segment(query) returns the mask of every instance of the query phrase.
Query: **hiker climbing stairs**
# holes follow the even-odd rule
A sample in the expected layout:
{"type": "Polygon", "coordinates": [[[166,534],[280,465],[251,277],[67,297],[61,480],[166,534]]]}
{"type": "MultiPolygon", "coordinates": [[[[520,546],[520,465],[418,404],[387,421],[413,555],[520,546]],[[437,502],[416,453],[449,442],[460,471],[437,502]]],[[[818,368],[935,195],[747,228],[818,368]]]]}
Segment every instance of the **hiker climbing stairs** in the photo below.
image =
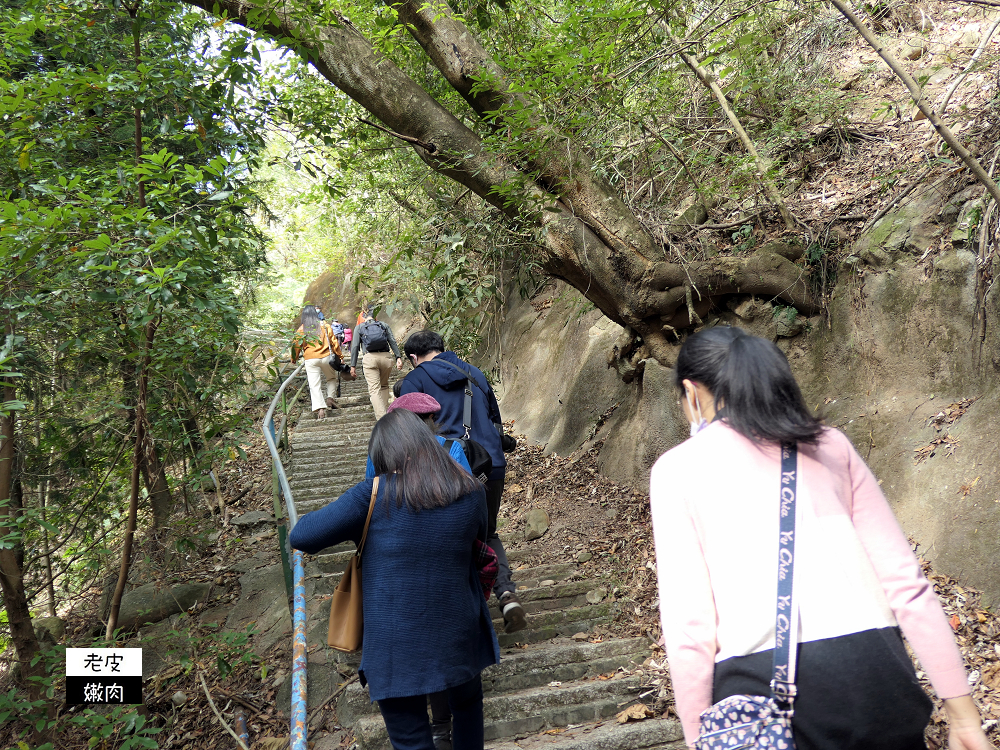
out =
{"type": "MultiPolygon", "coordinates": [[[[501,662],[483,671],[485,732],[488,747],[497,750],[543,746],[552,750],[609,750],[682,748],[684,744],[677,720],[652,718],[636,723],[618,724],[613,717],[640,700],[640,678],[629,673],[651,656],[648,638],[602,639],[593,635],[593,628],[611,623],[614,605],[608,596],[610,582],[600,577],[580,578],[576,563],[530,565],[531,543],[507,550],[518,595],[529,619],[526,629],[506,634],[495,596],[490,598],[490,607],[501,650],[501,662]]],[[[317,420],[305,409],[291,437],[290,482],[300,515],[328,504],[364,477],[368,440],[375,420],[363,380],[342,383],[342,394],[326,419],[317,420]]],[[[360,654],[342,654],[326,647],[329,599],[354,549],[349,542],[306,559],[310,708],[320,704],[360,661],[360,654]]],[[[391,744],[377,707],[369,701],[367,690],[355,681],[342,690],[336,702],[337,722],[353,731],[359,750],[387,750],[391,744]]]]}

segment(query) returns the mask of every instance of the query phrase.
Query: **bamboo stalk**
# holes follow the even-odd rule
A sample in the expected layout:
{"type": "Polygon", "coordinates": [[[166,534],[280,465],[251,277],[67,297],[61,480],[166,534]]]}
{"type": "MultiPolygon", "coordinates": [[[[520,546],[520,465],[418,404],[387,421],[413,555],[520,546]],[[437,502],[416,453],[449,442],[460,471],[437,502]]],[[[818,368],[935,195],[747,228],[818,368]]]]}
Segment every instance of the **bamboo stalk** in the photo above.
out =
{"type": "Polygon", "coordinates": [[[990,194],[994,201],[1000,203],[1000,189],[976,158],[965,148],[946,124],[942,122],[932,107],[925,101],[922,89],[896,58],[891,54],[857,15],[841,0],[828,0],[832,5],[854,26],[869,45],[886,63],[895,75],[904,83],[916,105],[955,154],[959,156],[990,194]]]}
{"type": "MultiPolygon", "coordinates": [[[[681,50],[678,54],[705,87],[709,89],[729,121],[747,152],[754,161],[758,176],[770,201],[778,210],[788,230],[793,230],[797,227],[795,220],[782,198],[779,190],[769,175],[771,164],[769,159],[760,155],[729,103],[727,98],[715,79],[714,75],[704,68],[695,57],[681,50]]],[[[680,42],[664,23],[673,44],[681,45],[680,42]]]]}

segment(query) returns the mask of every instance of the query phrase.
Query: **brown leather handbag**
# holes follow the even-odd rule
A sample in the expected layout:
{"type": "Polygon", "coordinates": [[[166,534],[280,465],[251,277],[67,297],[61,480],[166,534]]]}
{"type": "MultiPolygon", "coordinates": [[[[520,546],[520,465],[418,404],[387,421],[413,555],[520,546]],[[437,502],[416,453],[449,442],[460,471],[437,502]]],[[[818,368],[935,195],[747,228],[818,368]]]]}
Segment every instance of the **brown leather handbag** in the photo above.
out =
{"type": "Polygon", "coordinates": [[[362,597],[361,558],[378,491],[379,477],[375,476],[368,512],[360,542],[332,596],[327,644],[331,647],[342,652],[354,652],[361,648],[363,640],[363,601],[362,597]]]}

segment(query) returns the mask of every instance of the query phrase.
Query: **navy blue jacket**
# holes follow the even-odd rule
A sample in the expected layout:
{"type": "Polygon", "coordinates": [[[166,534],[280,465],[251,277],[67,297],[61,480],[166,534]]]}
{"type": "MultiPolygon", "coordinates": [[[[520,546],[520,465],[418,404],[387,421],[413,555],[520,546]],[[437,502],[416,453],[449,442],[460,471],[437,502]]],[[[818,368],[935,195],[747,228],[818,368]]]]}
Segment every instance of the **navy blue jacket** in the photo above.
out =
{"type": "Polygon", "coordinates": [[[472,420],[470,437],[483,446],[492,459],[493,467],[490,479],[503,479],[507,460],[502,450],[500,434],[494,424],[502,422],[496,397],[485,376],[480,370],[462,360],[453,352],[447,351],[420,365],[404,378],[400,393],[422,392],[433,396],[441,405],[441,410],[436,420],[440,427],[440,434],[446,437],[464,437],[463,419],[465,375],[444,362],[454,363],[471,373],[476,383],[472,388],[472,420]]]}
{"type": "MultiPolygon", "coordinates": [[[[473,560],[473,540],[487,538],[487,509],[482,487],[445,507],[415,511],[385,501],[386,476],[382,477],[363,553],[361,568],[364,616],[363,649],[359,675],[368,686],[371,700],[422,695],[461,685],[478,675],[486,666],[499,662],[499,646],[473,560]]],[[[301,517],[288,538],[292,547],[311,553],[348,540],[359,543],[367,514],[373,480],[365,479],[328,505],[301,517]]]]}

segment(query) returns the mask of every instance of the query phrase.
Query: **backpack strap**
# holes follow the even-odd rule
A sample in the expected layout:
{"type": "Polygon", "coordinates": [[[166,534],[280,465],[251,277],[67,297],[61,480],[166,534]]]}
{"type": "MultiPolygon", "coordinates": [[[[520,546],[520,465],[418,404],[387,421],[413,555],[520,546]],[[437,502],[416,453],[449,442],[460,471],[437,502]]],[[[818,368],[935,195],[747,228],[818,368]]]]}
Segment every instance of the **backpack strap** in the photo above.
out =
{"type": "Polygon", "coordinates": [[[464,393],[463,426],[465,429],[464,439],[469,439],[471,435],[472,407],[472,384],[474,381],[470,373],[459,366],[445,360],[440,361],[451,366],[466,376],[466,383],[464,393]]]}

